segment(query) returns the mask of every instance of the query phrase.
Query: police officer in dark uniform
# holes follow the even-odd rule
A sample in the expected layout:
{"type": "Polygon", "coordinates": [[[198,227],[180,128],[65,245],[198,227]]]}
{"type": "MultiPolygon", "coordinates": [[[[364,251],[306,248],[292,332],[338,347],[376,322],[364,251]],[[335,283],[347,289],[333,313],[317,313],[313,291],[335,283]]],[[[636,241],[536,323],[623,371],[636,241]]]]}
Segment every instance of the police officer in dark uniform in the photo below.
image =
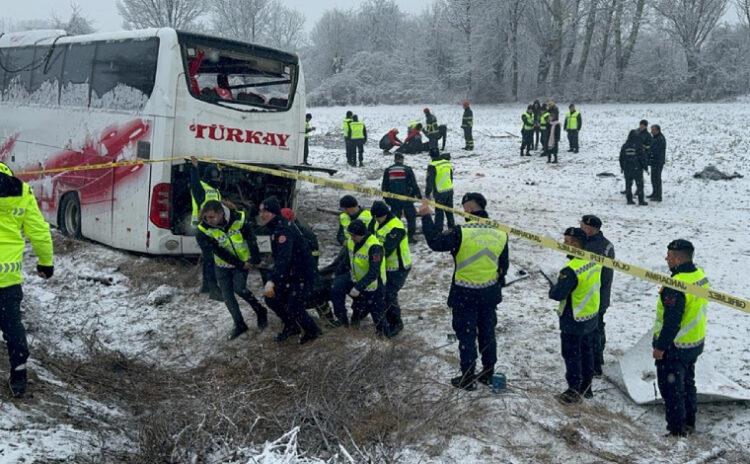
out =
{"type": "Polygon", "coordinates": [[[461,127],[464,133],[465,145],[464,150],[471,151],[474,149],[473,128],[473,112],[470,106],[469,101],[464,101],[463,104],[464,111],[463,113],[461,127]]]}
{"type": "Polygon", "coordinates": [[[296,217],[295,211],[290,208],[281,208],[281,216],[289,222],[291,227],[297,228],[307,243],[311,255],[314,263],[314,280],[312,295],[308,294],[309,298],[305,307],[315,309],[321,319],[326,320],[330,325],[335,326],[336,324],[331,308],[328,302],[329,298],[330,280],[325,281],[319,271],[319,261],[321,253],[317,236],[310,226],[296,217]]]}
{"type": "MultiPolygon", "coordinates": [[[[454,258],[455,268],[447,304],[452,310],[452,323],[459,345],[461,375],[450,379],[453,387],[475,391],[477,380],[487,385],[491,384],[497,359],[495,334],[497,305],[502,301],[502,290],[509,264],[508,235],[493,226],[469,222],[440,234],[430,215],[431,211],[427,203],[423,203],[417,212],[422,218],[423,231],[428,245],[433,251],[450,251],[454,258]],[[477,356],[477,341],[483,367],[478,375],[474,372],[477,356]]],[[[485,197],[479,193],[468,193],[461,199],[464,211],[479,217],[488,218],[485,197]]]]}
{"type": "MultiPolygon", "coordinates": [[[[385,169],[381,185],[381,191],[417,198],[422,198],[421,190],[417,182],[412,168],[404,164],[404,156],[401,152],[394,155],[394,164],[385,169]]],[[[416,210],[412,202],[399,200],[388,198],[384,198],[394,216],[398,218],[402,218],[402,213],[406,218],[408,229],[408,239],[410,243],[415,243],[416,219],[416,210]]]]}
{"type": "MultiPolygon", "coordinates": [[[[562,404],[571,404],[580,403],[582,397],[593,398],[591,387],[594,371],[594,353],[595,335],[598,325],[599,295],[598,290],[601,284],[602,265],[569,255],[570,260],[559,274],[557,282],[551,285],[549,292],[549,298],[560,302],[557,312],[559,316],[562,354],[566,368],[567,390],[556,397],[562,404]]],[[[586,241],[586,235],[582,229],[570,227],[564,233],[564,243],[569,246],[582,249],[586,241]]]]}
{"type": "MultiPolygon", "coordinates": [[[[348,295],[353,299],[351,324],[356,326],[364,318],[369,314],[372,318],[377,334],[389,337],[394,336],[385,316],[386,307],[385,298],[386,270],[384,250],[377,237],[369,232],[367,226],[359,219],[353,221],[347,228],[352,240],[347,245],[349,257],[350,278],[348,295]]],[[[341,321],[346,322],[346,314],[336,313],[337,318],[341,321]]]]}
{"type": "MultiPolygon", "coordinates": [[[[707,299],[691,295],[664,286],[660,291],[653,333],[653,356],[655,360],[659,390],[664,401],[668,435],[680,437],[695,431],[697,408],[697,393],[695,385],[695,365],[699,356],[703,352],[707,321],[707,299]]],[[[668,246],[666,260],[674,279],[708,289],[709,283],[704,272],[693,263],[694,248],[691,242],[683,239],[673,240],[668,246]]]]}
{"type": "Polygon", "coordinates": [[[627,141],[621,148],[619,159],[621,170],[625,174],[627,204],[636,204],[633,200],[632,187],[634,181],[636,185],[636,194],[638,198],[638,205],[644,206],[649,204],[644,199],[644,185],[643,172],[648,169],[648,163],[646,153],[641,145],[641,141],[637,133],[634,130],[629,133],[627,141]]]}
{"type": "MultiPolygon", "coordinates": [[[[601,274],[600,303],[598,317],[599,322],[595,337],[594,352],[594,376],[602,376],[603,354],[606,342],[605,324],[604,316],[610,304],[611,287],[614,273],[613,269],[607,267],[603,267],[601,274]]],[[[584,215],[580,222],[580,226],[587,237],[584,249],[612,259],[615,259],[615,251],[611,242],[601,233],[602,221],[596,215],[584,215]]]]}
{"type": "Polygon", "coordinates": [[[303,334],[299,341],[301,345],[320,337],[321,332],[316,323],[305,310],[305,302],[313,288],[314,282],[315,264],[306,241],[298,229],[281,216],[281,205],[276,197],[269,197],[260,204],[260,221],[270,230],[274,266],[270,278],[265,284],[264,295],[274,301],[272,306],[284,323],[284,329],[275,337],[280,343],[303,330],[303,334]]]}
{"type": "Polygon", "coordinates": [[[662,172],[666,158],[666,140],[659,125],[655,124],[651,126],[652,142],[650,149],[649,161],[651,172],[651,176],[652,194],[647,197],[653,201],[662,202],[662,172]]]}

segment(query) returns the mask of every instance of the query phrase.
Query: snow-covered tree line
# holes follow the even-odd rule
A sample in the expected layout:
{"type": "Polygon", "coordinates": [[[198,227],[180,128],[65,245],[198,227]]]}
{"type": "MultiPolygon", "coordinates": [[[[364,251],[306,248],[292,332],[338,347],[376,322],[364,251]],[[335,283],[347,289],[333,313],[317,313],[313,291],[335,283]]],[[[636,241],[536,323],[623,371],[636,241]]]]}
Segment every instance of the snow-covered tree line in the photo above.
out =
{"type": "MultiPolygon", "coordinates": [[[[661,101],[718,99],[747,93],[750,80],[750,0],[432,0],[419,15],[402,11],[393,0],[365,0],[352,9],[330,9],[305,33],[305,17],[279,0],[118,0],[117,7],[126,28],[167,26],[210,33],[299,52],[305,68],[307,88],[312,104],[452,102],[467,98],[477,102],[527,101],[534,98],[555,98],[566,101],[661,101]],[[740,22],[728,25],[724,19],[727,11],[734,11],[740,22]]],[[[67,29],[73,33],[88,33],[96,26],[73,4],[70,18],[11,24],[0,22],[3,30],[47,26],[67,29]]]]}
{"type": "Polygon", "coordinates": [[[313,103],[389,103],[431,101],[456,101],[465,98],[481,102],[527,101],[548,96],[566,101],[637,100],[657,101],[718,99],[748,92],[750,77],[750,2],[746,0],[551,0],[436,0],[419,16],[402,13],[392,0],[366,0],[359,9],[328,11],[312,29],[308,47],[302,50],[305,60],[308,85],[313,103]],[[735,8],[745,24],[726,24],[722,19],[729,8],[735,8]]]}

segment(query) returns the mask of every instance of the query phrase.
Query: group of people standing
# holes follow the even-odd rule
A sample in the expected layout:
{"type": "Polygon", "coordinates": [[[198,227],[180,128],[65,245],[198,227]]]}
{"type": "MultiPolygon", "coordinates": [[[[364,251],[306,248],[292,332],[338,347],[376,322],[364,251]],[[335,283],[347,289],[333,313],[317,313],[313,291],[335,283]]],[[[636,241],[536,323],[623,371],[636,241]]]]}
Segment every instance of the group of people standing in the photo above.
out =
{"type": "Polygon", "coordinates": [[[522,137],[520,156],[531,156],[530,150],[538,150],[541,141],[542,152],[540,156],[547,157],[547,163],[557,163],[559,146],[562,129],[566,131],[569,144],[568,152],[579,153],[579,133],[582,127],[582,116],[573,103],[569,106],[569,110],[565,115],[564,121],[561,125],[559,109],[553,99],[541,105],[538,99],[528,105],[526,110],[521,116],[522,127],[521,131],[522,137]]]}
{"type": "Polygon", "coordinates": [[[657,202],[662,202],[662,173],[666,158],[666,140],[658,124],[651,125],[649,130],[649,123],[645,119],[640,121],[638,129],[631,130],[626,141],[621,148],[619,159],[620,168],[625,176],[625,190],[620,193],[626,194],[627,204],[636,204],[633,198],[632,186],[635,182],[638,205],[644,206],[648,204],[645,200],[643,172],[650,172],[652,192],[647,198],[657,202]]]}

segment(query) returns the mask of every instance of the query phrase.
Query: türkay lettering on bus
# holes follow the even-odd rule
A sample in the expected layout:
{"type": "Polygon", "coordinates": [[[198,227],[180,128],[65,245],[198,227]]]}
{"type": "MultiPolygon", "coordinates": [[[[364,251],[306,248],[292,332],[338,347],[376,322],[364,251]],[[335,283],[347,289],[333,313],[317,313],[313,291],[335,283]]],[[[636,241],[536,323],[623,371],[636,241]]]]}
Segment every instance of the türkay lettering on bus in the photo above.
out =
{"type": "Polygon", "coordinates": [[[219,141],[225,141],[239,143],[247,143],[269,145],[281,148],[287,148],[287,142],[290,136],[289,134],[285,134],[270,132],[258,131],[246,129],[227,127],[223,125],[212,124],[208,125],[202,124],[191,124],[188,129],[195,134],[195,138],[200,139],[209,139],[219,141]]]}

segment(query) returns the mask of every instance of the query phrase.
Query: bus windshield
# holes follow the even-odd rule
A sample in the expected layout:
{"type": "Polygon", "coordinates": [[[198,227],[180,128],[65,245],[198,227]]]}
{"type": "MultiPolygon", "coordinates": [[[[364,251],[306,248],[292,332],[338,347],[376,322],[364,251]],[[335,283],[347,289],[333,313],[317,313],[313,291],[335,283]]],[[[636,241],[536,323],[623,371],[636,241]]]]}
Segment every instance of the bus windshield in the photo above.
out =
{"type": "Polygon", "coordinates": [[[248,106],[269,111],[281,111],[290,109],[296,86],[298,61],[295,55],[273,50],[268,48],[191,34],[180,33],[179,35],[188,88],[193,97],[208,102],[237,109],[244,109],[248,106]]]}

